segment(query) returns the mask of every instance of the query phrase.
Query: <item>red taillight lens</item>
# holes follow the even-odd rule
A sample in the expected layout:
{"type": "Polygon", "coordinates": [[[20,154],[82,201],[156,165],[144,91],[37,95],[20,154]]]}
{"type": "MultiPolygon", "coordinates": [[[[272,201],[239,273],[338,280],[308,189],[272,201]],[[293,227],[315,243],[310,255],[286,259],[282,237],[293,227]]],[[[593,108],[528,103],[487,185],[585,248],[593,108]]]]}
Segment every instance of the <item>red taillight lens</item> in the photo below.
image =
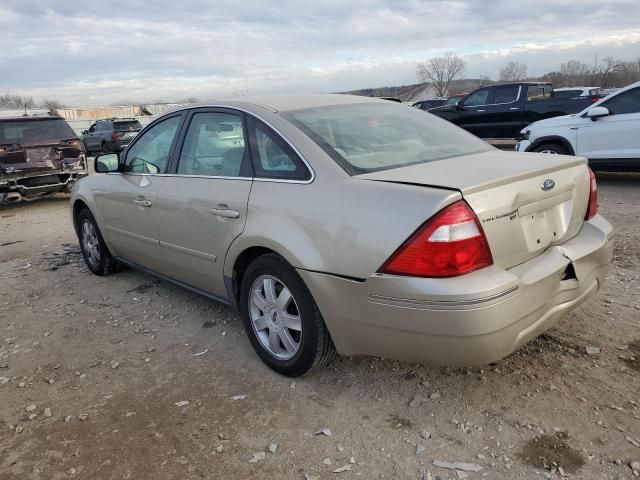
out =
{"type": "Polygon", "coordinates": [[[426,277],[448,277],[461,275],[493,264],[492,256],[482,228],[475,214],[465,202],[461,200],[442,210],[429,220],[404,243],[387,261],[380,269],[379,273],[426,277]]]}
{"type": "Polygon", "coordinates": [[[598,203],[598,199],[597,184],[595,175],[593,171],[589,167],[590,183],[590,192],[588,205],[587,212],[585,218],[587,220],[589,220],[595,216],[597,212],[598,203]]]}
{"type": "Polygon", "coordinates": [[[111,135],[112,140],[117,140],[118,136],[117,132],[115,131],[113,131],[111,135]]]}

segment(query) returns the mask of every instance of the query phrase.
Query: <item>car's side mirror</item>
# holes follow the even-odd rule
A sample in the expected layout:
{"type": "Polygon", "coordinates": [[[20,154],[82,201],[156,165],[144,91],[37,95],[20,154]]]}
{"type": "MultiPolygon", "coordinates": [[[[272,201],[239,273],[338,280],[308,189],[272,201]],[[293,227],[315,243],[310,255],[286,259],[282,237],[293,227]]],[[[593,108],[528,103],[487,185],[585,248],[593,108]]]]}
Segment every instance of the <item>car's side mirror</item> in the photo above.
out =
{"type": "Polygon", "coordinates": [[[81,132],[83,135],[87,135],[88,134],[88,130],[85,130],[81,132]]]}
{"type": "Polygon", "coordinates": [[[605,107],[601,106],[598,106],[591,109],[587,112],[587,116],[593,121],[597,120],[597,119],[602,117],[609,116],[610,114],[609,110],[605,107]]]}
{"type": "Polygon", "coordinates": [[[119,154],[115,153],[109,153],[111,154],[106,154],[95,157],[94,162],[94,169],[96,173],[104,173],[117,172],[119,168],[119,154]]]}

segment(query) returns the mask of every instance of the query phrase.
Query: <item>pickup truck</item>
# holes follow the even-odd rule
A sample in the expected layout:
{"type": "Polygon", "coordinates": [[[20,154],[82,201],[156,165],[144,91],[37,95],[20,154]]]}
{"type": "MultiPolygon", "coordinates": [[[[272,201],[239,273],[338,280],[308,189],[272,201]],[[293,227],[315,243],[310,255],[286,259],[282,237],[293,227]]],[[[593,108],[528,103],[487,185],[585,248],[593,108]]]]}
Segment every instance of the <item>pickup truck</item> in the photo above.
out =
{"type": "Polygon", "coordinates": [[[555,99],[551,83],[533,82],[520,82],[482,87],[472,92],[458,104],[438,107],[429,110],[429,113],[436,115],[461,127],[481,138],[516,138],[522,129],[535,121],[579,112],[591,105],[592,101],[590,97],[571,99],[555,99]]]}

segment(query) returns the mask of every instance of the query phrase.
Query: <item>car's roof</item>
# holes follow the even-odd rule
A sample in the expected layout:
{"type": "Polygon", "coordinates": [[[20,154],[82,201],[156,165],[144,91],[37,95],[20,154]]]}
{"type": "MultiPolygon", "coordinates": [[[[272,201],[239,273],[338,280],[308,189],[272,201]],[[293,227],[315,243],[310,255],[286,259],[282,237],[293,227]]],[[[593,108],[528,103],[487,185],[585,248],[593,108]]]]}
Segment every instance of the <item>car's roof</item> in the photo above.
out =
{"type": "Polygon", "coordinates": [[[60,116],[54,115],[36,115],[32,116],[22,116],[4,117],[0,117],[0,122],[13,121],[11,122],[20,121],[30,121],[53,120],[64,120],[64,118],[60,116]]]}
{"type": "Polygon", "coordinates": [[[365,103],[381,103],[388,104],[389,100],[382,100],[379,98],[340,94],[289,94],[287,95],[274,95],[256,96],[235,98],[213,102],[209,102],[205,105],[200,105],[187,107],[230,105],[231,106],[259,106],[275,112],[282,112],[309,108],[339,105],[365,103]]]}

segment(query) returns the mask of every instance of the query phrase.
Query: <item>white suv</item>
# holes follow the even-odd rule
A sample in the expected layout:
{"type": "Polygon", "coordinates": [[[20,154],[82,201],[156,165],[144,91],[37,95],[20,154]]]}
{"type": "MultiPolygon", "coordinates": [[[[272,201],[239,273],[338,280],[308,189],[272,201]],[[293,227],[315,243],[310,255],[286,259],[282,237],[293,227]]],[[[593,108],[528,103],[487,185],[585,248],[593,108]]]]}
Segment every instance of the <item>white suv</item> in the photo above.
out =
{"type": "Polygon", "coordinates": [[[574,155],[587,157],[592,168],[602,170],[629,170],[640,169],[640,82],[636,82],[614,93],[576,114],[563,116],[542,120],[531,124],[521,131],[521,139],[516,146],[516,150],[522,152],[536,152],[574,155]]]}

